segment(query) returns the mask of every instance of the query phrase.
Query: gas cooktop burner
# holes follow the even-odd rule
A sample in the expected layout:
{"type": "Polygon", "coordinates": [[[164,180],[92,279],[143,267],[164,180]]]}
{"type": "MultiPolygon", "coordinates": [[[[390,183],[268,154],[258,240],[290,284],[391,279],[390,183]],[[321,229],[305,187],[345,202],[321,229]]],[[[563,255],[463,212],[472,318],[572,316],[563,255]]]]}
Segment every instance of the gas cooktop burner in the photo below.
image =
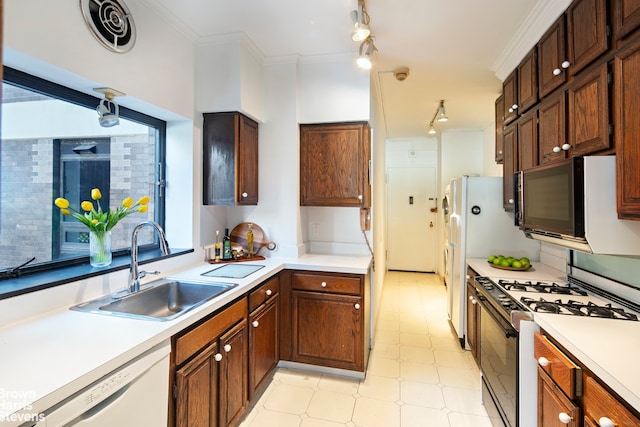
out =
{"type": "Polygon", "coordinates": [[[519,300],[532,310],[536,312],[545,313],[551,313],[572,315],[593,317],[619,319],[626,320],[637,321],[638,317],[635,314],[626,312],[624,309],[613,307],[609,303],[601,305],[596,304],[592,302],[584,303],[571,300],[564,302],[559,299],[554,301],[548,301],[542,298],[536,300],[532,298],[524,297],[519,300]]]}
{"type": "Polygon", "coordinates": [[[569,284],[563,284],[540,282],[534,282],[530,281],[522,282],[515,280],[514,281],[501,279],[497,282],[508,291],[517,291],[530,292],[545,293],[569,295],[581,295],[586,296],[588,293],[580,289],[569,284]]]}

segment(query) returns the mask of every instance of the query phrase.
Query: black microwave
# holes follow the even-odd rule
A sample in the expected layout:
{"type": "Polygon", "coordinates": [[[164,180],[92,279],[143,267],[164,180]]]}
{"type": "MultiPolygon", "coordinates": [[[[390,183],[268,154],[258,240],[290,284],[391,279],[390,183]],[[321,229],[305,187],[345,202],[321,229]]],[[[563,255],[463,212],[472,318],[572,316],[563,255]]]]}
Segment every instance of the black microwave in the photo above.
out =
{"type": "Polygon", "coordinates": [[[585,239],[584,172],[584,157],[573,157],[566,160],[521,171],[516,172],[514,176],[514,184],[515,224],[527,233],[535,233],[580,240],[585,239]]]}

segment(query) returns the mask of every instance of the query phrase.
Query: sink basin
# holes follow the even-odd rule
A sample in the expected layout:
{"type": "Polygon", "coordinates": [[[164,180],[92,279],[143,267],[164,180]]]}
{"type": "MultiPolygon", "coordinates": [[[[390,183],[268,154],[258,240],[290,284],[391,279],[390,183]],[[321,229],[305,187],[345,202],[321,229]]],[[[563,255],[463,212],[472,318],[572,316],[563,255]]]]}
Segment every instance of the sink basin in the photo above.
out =
{"type": "Polygon", "coordinates": [[[110,315],[160,321],[172,320],[192,309],[224,293],[238,285],[227,283],[202,283],[163,279],[152,283],[136,293],[117,296],[109,296],[71,307],[72,310],[82,311],[110,315]]]}

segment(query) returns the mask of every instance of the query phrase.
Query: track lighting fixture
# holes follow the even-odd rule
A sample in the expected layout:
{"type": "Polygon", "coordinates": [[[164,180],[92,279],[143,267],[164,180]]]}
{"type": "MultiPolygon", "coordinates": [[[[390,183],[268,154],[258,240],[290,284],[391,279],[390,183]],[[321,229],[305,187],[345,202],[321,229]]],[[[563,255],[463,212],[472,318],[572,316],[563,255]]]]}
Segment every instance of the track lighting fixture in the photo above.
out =
{"type": "Polygon", "coordinates": [[[118,125],[120,121],[119,118],[119,105],[114,100],[115,96],[119,95],[122,96],[126,94],[110,88],[94,88],[94,91],[104,94],[104,98],[99,103],[96,109],[100,126],[105,127],[112,127],[118,125]]]}
{"type": "Polygon", "coordinates": [[[373,39],[369,35],[361,44],[359,50],[359,56],[357,60],[357,64],[360,68],[367,69],[372,69],[372,63],[371,58],[373,54],[377,49],[373,43],[373,39]]]}
{"type": "Polygon", "coordinates": [[[434,122],[444,122],[448,121],[448,117],[446,115],[444,104],[444,100],[440,100],[439,106],[438,106],[430,123],[429,124],[429,128],[428,133],[432,135],[436,133],[435,127],[434,126],[434,122]]]}
{"type": "Polygon", "coordinates": [[[354,24],[353,30],[351,36],[353,41],[359,42],[364,40],[370,36],[371,32],[369,28],[369,16],[367,12],[365,7],[364,0],[358,0],[358,5],[357,10],[353,10],[351,13],[351,17],[354,24]]]}

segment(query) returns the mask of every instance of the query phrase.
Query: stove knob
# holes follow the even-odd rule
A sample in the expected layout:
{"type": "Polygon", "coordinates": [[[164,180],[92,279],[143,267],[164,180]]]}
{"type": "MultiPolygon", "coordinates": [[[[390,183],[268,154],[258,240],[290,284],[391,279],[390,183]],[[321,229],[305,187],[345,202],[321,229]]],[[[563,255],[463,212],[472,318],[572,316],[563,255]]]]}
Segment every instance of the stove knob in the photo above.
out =
{"type": "Polygon", "coordinates": [[[569,424],[573,419],[566,413],[563,412],[559,413],[558,417],[561,423],[565,424],[569,424]]]}
{"type": "Polygon", "coordinates": [[[601,417],[598,422],[599,426],[602,427],[615,427],[615,426],[614,422],[610,419],[606,417],[601,417]]]}
{"type": "Polygon", "coordinates": [[[538,360],[539,365],[543,367],[549,366],[550,362],[547,358],[543,357],[539,357],[538,360]]]}

